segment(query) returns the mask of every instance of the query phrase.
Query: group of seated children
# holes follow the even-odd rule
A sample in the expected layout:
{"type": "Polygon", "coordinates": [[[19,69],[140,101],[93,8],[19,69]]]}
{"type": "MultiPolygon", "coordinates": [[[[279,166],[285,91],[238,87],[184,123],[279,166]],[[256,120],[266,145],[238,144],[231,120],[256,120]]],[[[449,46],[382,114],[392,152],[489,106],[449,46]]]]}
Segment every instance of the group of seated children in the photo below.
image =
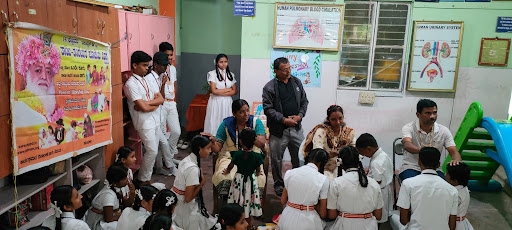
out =
{"type": "MultiPolygon", "coordinates": [[[[245,129],[240,132],[241,150],[232,152],[232,162],[224,173],[229,173],[233,167],[237,165],[237,173],[230,189],[228,203],[221,211],[219,216],[213,216],[206,210],[202,194],[202,188],[206,181],[200,169],[200,159],[209,156],[214,137],[199,135],[191,140],[192,153],[181,161],[172,189],[158,188],[163,186],[146,185],[137,189],[132,185],[133,176],[129,168],[135,161],[134,151],[125,147],[119,148],[118,161],[108,169],[106,176],[108,183],[96,196],[82,221],[74,218],[73,211],[82,206],[81,195],[72,186],[66,185],[55,188],[51,195],[52,205],[56,211],[54,216],[47,219],[43,225],[52,229],[90,229],[94,230],[121,229],[125,230],[152,229],[246,229],[250,224],[252,216],[262,215],[260,196],[255,179],[263,160],[260,154],[251,151],[256,136],[253,130],[245,129]]],[[[341,229],[345,230],[378,229],[378,224],[387,221],[392,205],[390,187],[394,171],[391,161],[388,156],[378,145],[374,137],[369,134],[363,134],[356,140],[356,147],[348,146],[341,149],[338,157],[342,160],[338,170],[338,176],[331,181],[322,173],[329,158],[328,153],[322,149],[313,149],[306,157],[307,165],[287,171],[284,177],[285,188],[281,197],[282,204],[286,205],[279,219],[278,225],[281,230],[294,229],[341,229]],[[360,160],[360,154],[370,158],[370,165],[366,173],[360,160]]],[[[469,203],[469,193],[467,186],[470,171],[468,166],[463,163],[447,167],[446,182],[434,172],[440,165],[440,152],[434,147],[423,147],[419,153],[419,164],[422,171],[420,175],[404,180],[400,192],[397,204],[400,209],[399,217],[394,215],[391,219],[398,219],[403,229],[473,229],[465,216],[469,203]]]]}
{"type": "MultiPolygon", "coordinates": [[[[356,147],[348,146],[341,149],[338,156],[342,160],[338,170],[338,176],[331,181],[323,173],[329,157],[328,153],[322,149],[313,149],[306,157],[306,165],[287,171],[284,178],[285,188],[281,197],[281,203],[286,206],[279,218],[278,225],[280,230],[309,229],[330,229],[341,230],[378,229],[380,223],[386,222],[391,213],[393,203],[391,198],[390,185],[393,179],[394,169],[389,156],[380,148],[372,135],[365,133],[356,140],[356,147]],[[360,154],[371,159],[367,173],[359,158],[360,154]]],[[[447,166],[446,182],[435,171],[440,165],[440,153],[438,149],[431,147],[422,147],[419,153],[419,164],[422,171],[420,175],[403,180],[397,204],[400,209],[399,215],[393,216],[391,221],[399,219],[398,229],[413,229],[452,230],[457,229],[472,230],[473,228],[465,216],[469,205],[469,191],[467,187],[470,171],[468,166],[462,163],[447,166]]]]}

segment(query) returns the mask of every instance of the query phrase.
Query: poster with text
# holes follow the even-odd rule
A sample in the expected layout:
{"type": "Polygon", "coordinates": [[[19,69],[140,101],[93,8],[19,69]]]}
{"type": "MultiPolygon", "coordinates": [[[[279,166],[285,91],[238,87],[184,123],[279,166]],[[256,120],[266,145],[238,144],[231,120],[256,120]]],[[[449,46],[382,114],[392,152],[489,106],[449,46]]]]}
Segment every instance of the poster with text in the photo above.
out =
{"type": "Polygon", "coordinates": [[[434,22],[423,21],[419,22],[415,22],[411,57],[409,72],[408,90],[415,91],[428,91],[455,92],[460,54],[463,29],[463,22],[434,22]]]}
{"type": "Polygon", "coordinates": [[[280,57],[284,57],[288,59],[290,63],[291,71],[291,75],[296,77],[300,79],[304,87],[317,88],[321,88],[321,64],[322,64],[320,51],[305,50],[289,49],[272,49],[270,62],[271,68],[271,78],[275,78],[275,74],[273,64],[274,60],[280,57]]]}
{"type": "Polygon", "coordinates": [[[275,3],[274,33],[273,48],[295,48],[300,49],[323,50],[338,51],[340,46],[343,12],[343,5],[317,5],[294,3],[275,3]]]}
{"type": "Polygon", "coordinates": [[[35,25],[26,23],[16,23],[15,28],[8,28],[8,40],[10,55],[11,101],[13,157],[14,173],[19,174],[45,166],[91,150],[103,146],[112,142],[110,100],[111,102],[111,77],[110,68],[111,63],[110,45],[82,38],[57,33],[35,25]]]}

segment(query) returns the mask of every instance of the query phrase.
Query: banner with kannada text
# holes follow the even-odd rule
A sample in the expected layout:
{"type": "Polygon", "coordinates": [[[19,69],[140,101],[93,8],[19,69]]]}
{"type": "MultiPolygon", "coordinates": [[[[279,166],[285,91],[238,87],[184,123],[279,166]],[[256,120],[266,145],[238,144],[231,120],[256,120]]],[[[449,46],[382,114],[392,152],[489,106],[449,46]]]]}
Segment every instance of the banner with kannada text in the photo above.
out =
{"type": "Polygon", "coordinates": [[[10,60],[10,91],[12,126],[13,162],[15,175],[36,169],[83,153],[107,144],[112,143],[110,100],[111,102],[111,60],[110,45],[99,42],[74,36],[62,34],[33,24],[25,23],[15,23],[14,28],[8,28],[8,40],[10,60]]]}

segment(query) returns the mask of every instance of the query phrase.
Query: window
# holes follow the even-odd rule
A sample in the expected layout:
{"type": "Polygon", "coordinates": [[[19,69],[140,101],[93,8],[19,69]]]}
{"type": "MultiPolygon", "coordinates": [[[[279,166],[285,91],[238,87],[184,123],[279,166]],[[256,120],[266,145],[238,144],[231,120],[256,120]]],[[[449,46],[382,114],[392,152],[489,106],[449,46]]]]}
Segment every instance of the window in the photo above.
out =
{"type": "Polygon", "coordinates": [[[386,91],[396,91],[401,92],[403,88],[403,82],[406,74],[404,61],[407,38],[407,31],[409,18],[410,4],[404,3],[364,2],[345,2],[344,23],[339,78],[339,88],[350,88],[367,90],[386,91]]]}

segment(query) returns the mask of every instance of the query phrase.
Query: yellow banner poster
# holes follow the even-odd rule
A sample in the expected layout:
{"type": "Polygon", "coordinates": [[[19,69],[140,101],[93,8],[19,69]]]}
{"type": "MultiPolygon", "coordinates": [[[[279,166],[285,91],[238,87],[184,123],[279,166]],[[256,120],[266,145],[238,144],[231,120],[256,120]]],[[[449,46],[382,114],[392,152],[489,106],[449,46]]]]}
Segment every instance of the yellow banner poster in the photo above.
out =
{"type": "Polygon", "coordinates": [[[63,34],[27,23],[16,23],[14,28],[8,28],[8,40],[10,56],[10,91],[12,122],[13,162],[15,175],[36,169],[100,147],[112,142],[110,101],[111,101],[111,77],[110,68],[111,62],[110,45],[83,38],[63,34]]]}

